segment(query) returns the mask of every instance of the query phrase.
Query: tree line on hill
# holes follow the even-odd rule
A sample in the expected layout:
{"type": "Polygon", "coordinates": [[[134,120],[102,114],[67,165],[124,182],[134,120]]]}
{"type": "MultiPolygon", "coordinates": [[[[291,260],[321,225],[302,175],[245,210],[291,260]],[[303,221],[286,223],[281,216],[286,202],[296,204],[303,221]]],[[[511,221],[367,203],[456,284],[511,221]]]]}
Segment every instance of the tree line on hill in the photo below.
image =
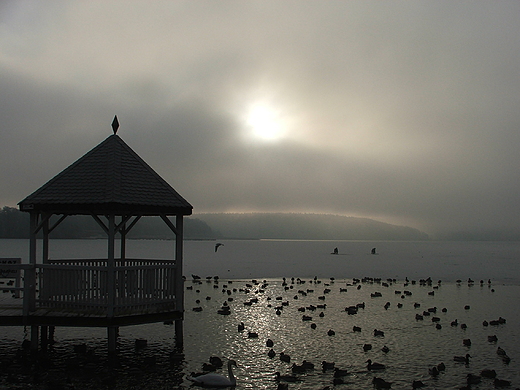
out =
{"type": "MultiPolygon", "coordinates": [[[[359,218],[325,214],[269,213],[219,213],[217,214],[198,214],[196,218],[192,216],[184,218],[184,238],[189,239],[279,239],[354,240],[429,240],[427,234],[413,228],[388,224],[365,218],[359,218]]],[[[69,239],[105,237],[105,233],[91,216],[68,216],[51,234],[51,238],[69,239]]],[[[29,214],[14,208],[5,206],[0,211],[0,238],[29,238],[29,214]]],[[[159,217],[142,217],[126,237],[137,239],[171,239],[175,236],[159,217]]]]}
{"type": "Polygon", "coordinates": [[[333,240],[429,240],[429,235],[414,228],[389,224],[366,218],[350,217],[338,215],[326,214],[286,213],[221,213],[211,214],[198,214],[197,217],[219,232],[222,236],[240,239],[256,238],[271,239],[333,240]]]}
{"type": "MultiPolygon", "coordinates": [[[[101,238],[107,236],[104,232],[91,216],[85,216],[79,215],[66,218],[51,234],[51,238],[62,239],[101,238]]],[[[15,208],[4,206],[0,211],[0,238],[29,238],[29,213],[22,212],[15,208]]],[[[171,239],[175,236],[159,217],[142,217],[129,233],[127,238],[152,239],[171,239]]],[[[184,219],[184,237],[188,239],[212,239],[220,237],[206,223],[196,218],[188,217],[184,219]]]]}

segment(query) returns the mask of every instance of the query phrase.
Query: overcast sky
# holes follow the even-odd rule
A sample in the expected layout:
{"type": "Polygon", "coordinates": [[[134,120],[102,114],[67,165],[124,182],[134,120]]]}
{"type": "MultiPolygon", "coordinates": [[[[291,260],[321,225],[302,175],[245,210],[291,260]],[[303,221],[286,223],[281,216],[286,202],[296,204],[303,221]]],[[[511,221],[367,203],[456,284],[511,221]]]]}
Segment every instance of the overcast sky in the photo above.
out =
{"type": "Polygon", "coordinates": [[[117,113],[121,126],[117,134],[194,206],[194,214],[205,212],[311,212],[363,217],[415,227],[431,234],[446,231],[516,229],[520,226],[520,1],[265,1],[52,1],[4,0],[0,2],[0,205],[16,207],[17,203],[113,133],[110,124],[117,113]]]}

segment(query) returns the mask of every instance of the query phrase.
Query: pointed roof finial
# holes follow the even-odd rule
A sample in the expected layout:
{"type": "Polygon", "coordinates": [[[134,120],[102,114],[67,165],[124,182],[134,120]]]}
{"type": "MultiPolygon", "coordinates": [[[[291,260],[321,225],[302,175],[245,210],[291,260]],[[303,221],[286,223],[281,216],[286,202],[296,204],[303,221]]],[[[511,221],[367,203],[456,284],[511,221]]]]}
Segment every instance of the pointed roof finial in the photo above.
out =
{"type": "Polygon", "coordinates": [[[117,115],[115,115],[112,123],[112,128],[115,136],[115,134],[116,134],[119,127],[119,123],[118,120],[117,115]]]}

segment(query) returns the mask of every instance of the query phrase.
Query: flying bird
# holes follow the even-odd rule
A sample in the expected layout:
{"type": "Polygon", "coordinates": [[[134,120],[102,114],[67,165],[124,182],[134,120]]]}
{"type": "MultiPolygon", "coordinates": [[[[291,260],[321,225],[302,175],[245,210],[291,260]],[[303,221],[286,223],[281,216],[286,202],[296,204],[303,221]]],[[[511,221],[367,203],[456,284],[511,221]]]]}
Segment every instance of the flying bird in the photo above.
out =
{"type": "Polygon", "coordinates": [[[215,246],[215,252],[217,252],[217,251],[220,246],[224,246],[224,244],[220,243],[216,243],[215,246]]]}

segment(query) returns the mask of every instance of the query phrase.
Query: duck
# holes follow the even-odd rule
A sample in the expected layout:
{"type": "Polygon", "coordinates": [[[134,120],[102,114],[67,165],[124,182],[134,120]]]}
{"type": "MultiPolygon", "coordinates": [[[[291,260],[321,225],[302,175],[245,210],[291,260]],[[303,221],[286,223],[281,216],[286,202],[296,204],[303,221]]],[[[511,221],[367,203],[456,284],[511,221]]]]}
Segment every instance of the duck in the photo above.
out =
{"type": "Polygon", "coordinates": [[[374,362],[373,363],[371,359],[369,359],[365,362],[369,364],[367,366],[368,370],[381,370],[386,368],[385,365],[378,363],[374,362]]]}
{"type": "Polygon", "coordinates": [[[236,379],[234,375],[232,370],[232,366],[238,366],[235,360],[230,359],[227,364],[228,370],[228,377],[223,375],[214,373],[210,373],[194,377],[188,375],[187,379],[193,382],[197,385],[205,386],[218,387],[229,387],[236,386],[236,379]]]}
{"type": "Polygon", "coordinates": [[[341,385],[346,383],[342,377],[334,377],[332,382],[334,386],[338,385],[341,385]]]}
{"type": "Polygon", "coordinates": [[[391,388],[392,383],[390,382],[388,382],[381,378],[375,377],[374,377],[372,381],[374,387],[378,389],[387,388],[391,388]]]}
{"type": "Polygon", "coordinates": [[[477,384],[481,382],[481,376],[476,375],[469,373],[468,373],[466,377],[466,380],[468,385],[473,384],[477,384]]]}
{"type": "Polygon", "coordinates": [[[210,364],[218,368],[221,368],[223,365],[222,359],[220,357],[216,356],[211,356],[209,359],[210,364]]]}
{"type": "Polygon", "coordinates": [[[290,355],[288,355],[283,352],[281,352],[280,355],[280,360],[286,362],[286,363],[290,363],[291,358],[290,355]]]}
{"type": "Polygon", "coordinates": [[[348,371],[345,369],[340,369],[336,367],[334,369],[334,378],[337,378],[342,377],[348,375],[348,371]]]}
{"type": "Polygon", "coordinates": [[[306,369],[303,365],[298,365],[295,363],[294,362],[291,368],[291,371],[294,373],[303,373],[307,370],[306,369]]]}
{"type": "Polygon", "coordinates": [[[217,367],[214,365],[210,363],[203,363],[202,366],[202,370],[206,372],[211,371],[216,371],[217,367]]]}
{"type": "Polygon", "coordinates": [[[415,389],[424,387],[425,385],[422,381],[418,380],[414,380],[412,383],[412,388],[415,389]]]}
{"type": "Polygon", "coordinates": [[[296,382],[300,380],[297,376],[293,375],[281,375],[280,372],[275,372],[275,380],[279,382],[279,381],[290,382],[296,382]]]}
{"type": "Polygon", "coordinates": [[[496,378],[497,374],[495,370],[489,369],[485,369],[480,372],[481,376],[487,378],[496,378]]]}
{"type": "Polygon", "coordinates": [[[323,371],[330,369],[334,369],[335,367],[335,363],[333,362],[322,361],[322,367],[323,371]]]}
{"type": "Polygon", "coordinates": [[[494,386],[497,387],[507,387],[511,385],[511,382],[506,380],[495,378],[494,381],[494,386]]]}
{"type": "Polygon", "coordinates": [[[469,358],[472,357],[468,354],[464,355],[466,356],[454,356],[453,360],[457,362],[463,362],[467,364],[468,362],[469,364],[469,358]]]}

